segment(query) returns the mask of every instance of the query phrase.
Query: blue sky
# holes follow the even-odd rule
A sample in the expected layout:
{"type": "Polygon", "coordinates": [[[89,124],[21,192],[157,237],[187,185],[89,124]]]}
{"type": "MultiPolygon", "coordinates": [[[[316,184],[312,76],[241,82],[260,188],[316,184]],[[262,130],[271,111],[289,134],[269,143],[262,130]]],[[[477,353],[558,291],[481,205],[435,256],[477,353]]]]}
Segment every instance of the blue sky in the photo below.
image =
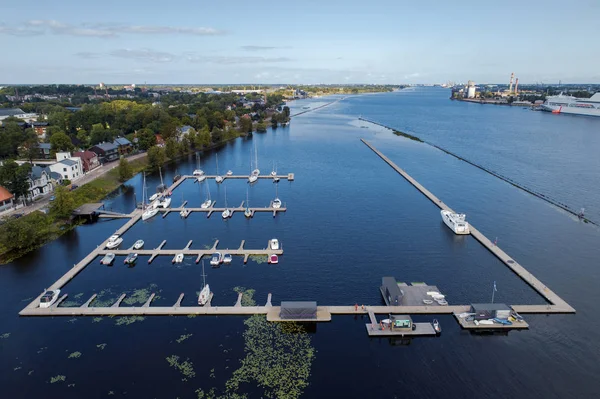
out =
{"type": "Polygon", "coordinates": [[[313,0],[297,1],[181,1],[177,0],[33,1],[3,1],[0,17],[0,41],[2,52],[0,83],[297,83],[439,83],[449,81],[506,82],[512,72],[524,82],[600,83],[600,0],[586,0],[570,2],[549,0],[543,1],[392,1],[313,0]]]}

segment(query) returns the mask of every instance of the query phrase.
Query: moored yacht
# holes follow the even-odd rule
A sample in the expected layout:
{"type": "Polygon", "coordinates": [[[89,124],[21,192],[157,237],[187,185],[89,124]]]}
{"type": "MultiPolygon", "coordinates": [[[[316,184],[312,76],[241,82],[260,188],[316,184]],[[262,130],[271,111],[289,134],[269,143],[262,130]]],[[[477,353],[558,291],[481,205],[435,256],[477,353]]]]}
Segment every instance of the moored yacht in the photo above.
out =
{"type": "Polygon", "coordinates": [[[47,291],[45,290],[43,294],[40,298],[39,308],[48,308],[52,306],[57,300],[60,293],[60,289],[56,289],[56,290],[47,291]]]}
{"type": "Polygon", "coordinates": [[[177,253],[173,259],[172,258],[172,263],[182,263],[184,259],[184,254],[182,253],[177,253]]]}
{"type": "Polygon", "coordinates": [[[189,216],[190,210],[186,208],[183,208],[180,212],[180,216],[183,218],[187,218],[189,216]]]}
{"type": "Polygon", "coordinates": [[[123,238],[118,235],[119,234],[113,234],[109,239],[106,245],[106,248],[111,249],[113,249],[117,247],[123,242],[123,238]]]}
{"type": "Polygon", "coordinates": [[[216,172],[217,176],[215,178],[216,183],[222,183],[224,180],[223,176],[221,176],[219,175],[218,160],[218,154],[216,154],[216,172]]]}
{"type": "Polygon", "coordinates": [[[132,265],[136,263],[138,257],[137,253],[132,253],[128,254],[124,261],[124,264],[132,265]]]}
{"type": "Polygon", "coordinates": [[[467,215],[463,214],[458,214],[445,210],[441,210],[441,215],[444,222],[454,233],[459,235],[470,234],[469,225],[465,220],[467,215]]]}
{"type": "Polygon", "coordinates": [[[278,239],[274,238],[269,241],[269,246],[271,250],[279,250],[280,246],[278,239]]]}
{"type": "Polygon", "coordinates": [[[111,253],[107,253],[103,258],[102,257],[101,264],[106,265],[111,265],[113,262],[115,258],[115,254],[111,253]]]}
{"type": "Polygon", "coordinates": [[[193,176],[202,176],[204,175],[204,171],[200,168],[200,160],[197,153],[196,154],[197,162],[197,166],[195,170],[193,172],[193,176]]]}
{"type": "Polygon", "coordinates": [[[158,212],[156,205],[156,203],[150,204],[158,198],[158,193],[151,197],[150,203],[146,200],[147,196],[147,190],[145,174],[144,172],[143,185],[143,190],[142,209],[144,210],[142,214],[142,220],[144,221],[149,219],[155,216],[158,212]]]}
{"type": "Polygon", "coordinates": [[[226,174],[226,176],[232,176],[233,174],[234,173],[230,170],[228,170],[226,174]]]}
{"type": "Polygon", "coordinates": [[[205,278],[206,276],[204,270],[204,261],[202,261],[203,279],[203,287],[199,294],[198,300],[198,304],[202,306],[206,305],[206,303],[210,300],[211,292],[208,284],[206,284],[205,278]]]}
{"type": "Polygon", "coordinates": [[[133,246],[133,249],[139,249],[143,248],[144,244],[144,241],[140,239],[135,242],[133,246]]]}
{"type": "Polygon", "coordinates": [[[212,254],[210,262],[210,265],[215,266],[219,266],[223,261],[223,257],[221,253],[220,252],[216,252],[212,254]]]}

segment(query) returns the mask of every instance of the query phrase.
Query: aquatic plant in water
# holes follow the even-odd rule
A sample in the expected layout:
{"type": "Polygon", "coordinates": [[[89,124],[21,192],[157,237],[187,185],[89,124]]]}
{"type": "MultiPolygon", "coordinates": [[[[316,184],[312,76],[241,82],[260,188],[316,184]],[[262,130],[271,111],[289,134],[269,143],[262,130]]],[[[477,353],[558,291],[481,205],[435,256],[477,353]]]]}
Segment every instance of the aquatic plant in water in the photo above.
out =
{"type": "Polygon", "coordinates": [[[4,334],[0,335],[0,339],[5,339],[9,338],[11,334],[9,333],[2,333],[4,334]]]}
{"type": "Polygon", "coordinates": [[[118,317],[115,322],[115,325],[128,325],[132,324],[136,322],[140,322],[145,320],[145,317],[141,316],[124,316],[122,317],[118,317]]]}
{"type": "Polygon", "coordinates": [[[50,380],[50,383],[63,382],[66,380],[66,376],[62,375],[58,375],[54,377],[53,376],[50,380]]]}
{"type": "Polygon", "coordinates": [[[102,343],[95,346],[97,347],[97,348],[101,350],[104,350],[107,344],[106,343],[102,343]]]}
{"type": "Polygon", "coordinates": [[[68,356],[69,359],[74,358],[78,358],[82,356],[81,352],[77,351],[72,353],[68,356]]]}
{"type": "Polygon", "coordinates": [[[265,255],[250,255],[249,258],[250,259],[258,264],[267,263],[268,261],[268,257],[265,255]]]}
{"type": "Polygon", "coordinates": [[[242,293],[242,298],[241,302],[242,306],[256,306],[256,302],[254,301],[253,296],[255,294],[255,290],[253,289],[247,289],[244,287],[237,286],[232,289],[237,293],[242,293]]]}
{"type": "Polygon", "coordinates": [[[178,343],[180,343],[186,340],[192,336],[193,334],[189,333],[191,334],[183,334],[175,341],[178,343]]]}
{"type": "Polygon", "coordinates": [[[193,368],[193,363],[187,359],[181,363],[179,356],[175,355],[168,356],[166,359],[170,366],[178,369],[183,376],[182,381],[186,381],[190,378],[195,377],[195,372],[193,368]]]}
{"type": "Polygon", "coordinates": [[[94,317],[92,320],[93,323],[97,323],[101,321],[102,321],[103,318],[101,317],[94,317]]]}

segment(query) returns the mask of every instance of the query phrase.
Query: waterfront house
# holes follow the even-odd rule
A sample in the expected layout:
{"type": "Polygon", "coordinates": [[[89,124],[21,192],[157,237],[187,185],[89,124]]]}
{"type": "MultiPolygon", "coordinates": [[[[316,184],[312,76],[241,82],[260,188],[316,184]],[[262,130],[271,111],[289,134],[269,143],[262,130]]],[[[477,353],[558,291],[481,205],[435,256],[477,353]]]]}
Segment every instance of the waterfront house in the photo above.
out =
{"type": "Polygon", "coordinates": [[[12,209],[13,205],[14,195],[10,193],[7,189],[1,186],[0,187],[0,213],[8,210],[12,209]]]}
{"type": "Polygon", "coordinates": [[[100,164],[97,154],[91,151],[87,150],[85,151],[75,152],[72,157],[77,157],[81,159],[82,163],[83,172],[86,173],[101,165],[100,164]]]}
{"type": "Polygon", "coordinates": [[[182,141],[183,137],[189,135],[194,129],[193,127],[188,125],[183,125],[185,126],[179,127],[177,129],[177,141],[180,142],[182,141]]]}
{"type": "Polygon", "coordinates": [[[63,159],[56,163],[49,166],[50,171],[58,174],[64,179],[72,181],[76,181],[83,176],[83,171],[81,158],[74,157],[72,158],[67,158],[63,159]]]}
{"type": "Polygon", "coordinates": [[[40,159],[50,159],[51,149],[51,144],[49,143],[40,143],[37,145],[38,149],[38,153],[37,158],[40,159]]]}
{"type": "Polygon", "coordinates": [[[115,144],[103,142],[96,145],[90,148],[90,151],[96,153],[101,163],[111,162],[119,158],[119,152],[118,148],[115,144]]]}
{"type": "Polygon", "coordinates": [[[53,190],[53,185],[51,179],[50,170],[41,167],[36,165],[37,166],[33,166],[28,179],[29,186],[27,198],[30,200],[33,200],[41,195],[49,193],[53,190]]]}
{"type": "Polygon", "coordinates": [[[122,137],[117,137],[113,142],[114,145],[117,146],[118,152],[120,155],[124,155],[128,154],[132,151],[133,147],[131,142],[127,139],[122,137]]]}

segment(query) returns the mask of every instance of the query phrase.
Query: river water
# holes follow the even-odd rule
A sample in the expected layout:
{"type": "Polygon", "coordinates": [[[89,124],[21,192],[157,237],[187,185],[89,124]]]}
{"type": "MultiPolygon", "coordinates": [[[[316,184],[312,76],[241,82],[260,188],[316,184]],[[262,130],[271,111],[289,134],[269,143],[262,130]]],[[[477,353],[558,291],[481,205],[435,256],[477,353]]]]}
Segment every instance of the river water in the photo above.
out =
{"type": "MultiPolygon", "coordinates": [[[[366,317],[334,316],[332,322],[321,324],[309,335],[316,354],[304,397],[406,397],[527,397],[532,398],[594,397],[599,390],[600,324],[596,318],[600,231],[547,203],[430,146],[395,136],[388,130],[356,120],[358,115],[418,136],[568,203],[573,208],[585,207],[590,219],[600,219],[600,135],[600,120],[542,113],[515,108],[451,102],[448,90],[428,89],[351,97],[294,118],[290,126],[229,143],[214,152],[202,154],[202,168],[208,173],[215,173],[217,153],[220,172],[249,173],[252,148],[257,148],[261,173],[268,174],[275,163],[279,174],[295,172],[295,182],[281,181],[277,193],[289,210],[283,215],[258,214],[249,221],[240,214],[225,222],[217,215],[194,214],[182,221],[177,213],[136,225],[124,235],[124,248],[142,237],[150,248],[167,239],[166,248],[183,248],[191,238],[196,249],[219,241],[219,248],[237,248],[243,239],[247,248],[264,248],[271,237],[278,237],[285,251],[277,266],[251,261],[246,265],[236,258],[231,266],[205,270],[214,295],[213,306],[229,306],[236,302],[235,286],[256,289],[255,299],[262,304],[270,292],[276,305],[282,300],[315,300],[322,305],[381,304],[379,287],[382,276],[394,276],[400,281],[423,281],[439,287],[451,304],[489,301],[494,280],[498,288],[494,300],[514,304],[542,304],[546,302],[471,237],[456,237],[440,222],[439,210],[360,141],[364,137],[450,206],[468,215],[468,220],[578,310],[576,315],[527,315],[530,330],[500,335],[473,335],[460,329],[451,316],[439,316],[444,332],[438,338],[417,338],[403,344],[385,339],[369,339],[365,331],[366,317]]],[[[18,311],[125,222],[120,220],[84,225],[40,249],[0,269],[0,385],[3,397],[26,398],[43,395],[70,398],[115,396],[161,398],[194,397],[196,388],[221,390],[244,355],[244,317],[153,317],[124,326],[115,318],[19,318],[18,311]],[[193,362],[196,376],[185,381],[164,359],[173,354],[193,362]],[[57,375],[65,375],[65,382],[49,383],[57,375]],[[178,344],[178,337],[193,334],[178,344]]],[[[201,269],[192,258],[177,266],[161,256],[149,266],[143,256],[134,268],[126,268],[118,258],[112,268],[93,263],[64,288],[72,305],[81,304],[95,292],[105,299],[145,288],[158,294],[153,305],[171,305],[185,292],[184,305],[192,305],[201,286],[201,269]]],[[[244,180],[207,184],[217,204],[239,205],[248,195],[251,206],[266,206],[276,194],[276,185],[264,180],[249,188],[244,180]]],[[[138,175],[105,201],[107,209],[129,212],[142,195],[142,178],[138,175]]],[[[186,181],[173,194],[173,206],[184,200],[197,207],[206,197],[206,186],[186,181]]],[[[176,173],[191,174],[197,163],[193,156],[162,171],[168,183],[176,173]]],[[[292,113],[329,103],[336,97],[299,101],[292,105],[292,113]]],[[[257,398],[263,391],[251,382],[240,391],[257,398]]],[[[147,175],[149,188],[160,184],[158,175],[147,175]]]]}

